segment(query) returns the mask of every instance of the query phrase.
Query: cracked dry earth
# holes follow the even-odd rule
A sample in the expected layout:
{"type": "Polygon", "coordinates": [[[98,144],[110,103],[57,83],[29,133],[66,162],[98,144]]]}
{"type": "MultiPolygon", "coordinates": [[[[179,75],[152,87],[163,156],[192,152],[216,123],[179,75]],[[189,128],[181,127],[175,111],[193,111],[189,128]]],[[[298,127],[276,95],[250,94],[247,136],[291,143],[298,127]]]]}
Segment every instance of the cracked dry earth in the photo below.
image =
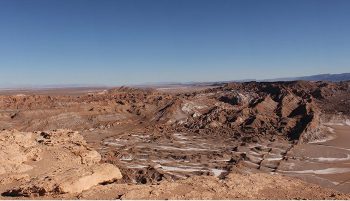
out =
{"type": "Polygon", "coordinates": [[[35,91],[8,92],[0,97],[0,151],[0,198],[5,199],[209,199],[349,199],[350,187],[350,106],[349,82],[313,82],[298,81],[292,82],[259,83],[255,82],[220,84],[214,86],[181,88],[137,89],[124,87],[113,89],[96,89],[89,92],[83,90],[35,91]]]}

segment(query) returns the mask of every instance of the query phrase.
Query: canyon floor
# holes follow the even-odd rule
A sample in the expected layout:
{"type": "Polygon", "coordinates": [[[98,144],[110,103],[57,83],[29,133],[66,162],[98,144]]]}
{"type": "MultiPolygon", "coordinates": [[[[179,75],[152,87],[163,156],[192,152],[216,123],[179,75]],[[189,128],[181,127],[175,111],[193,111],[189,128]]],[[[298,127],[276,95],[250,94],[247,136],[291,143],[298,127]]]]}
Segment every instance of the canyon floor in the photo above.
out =
{"type": "Polygon", "coordinates": [[[318,82],[294,81],[292,82],[256,82],[217,84],[209,86],[182,86],[143,88],[120,87],[116,88],[91,88],[31,90],[8,90],[0,92],[0,199],[350,199],[350,82],[318,82]]]}

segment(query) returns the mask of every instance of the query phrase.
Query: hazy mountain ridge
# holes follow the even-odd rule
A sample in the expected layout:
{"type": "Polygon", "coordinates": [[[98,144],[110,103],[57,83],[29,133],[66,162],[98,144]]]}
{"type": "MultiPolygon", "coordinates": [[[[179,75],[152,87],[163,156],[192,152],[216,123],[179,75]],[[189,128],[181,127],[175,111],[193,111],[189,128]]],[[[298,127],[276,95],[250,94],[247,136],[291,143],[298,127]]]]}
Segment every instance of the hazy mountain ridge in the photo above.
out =
{"type": "Polygon", "coordinates": [[[335,82],[344,81],[350,80],[350,73],[342,73],[340,74],[320,74],[308,76],[296,77],[288,77],[284,78],[268,79],[262,81],[291,81],[296,80],[315,81],[331,81],[335,82]]]}
{"type": "MultiPolygon", "coordinates": [[[[271,79],[245,79],[239,80],[221,81],[195,82],[197,81],[181,82],[150,82],[139,84],[132,84],[126,86],[139,87],[150,87],[148,86],[157,87],[175,87],[198,86],[208,86],[219,85],[232,82],[249,82],[253,81],[262,82],[288,81],[302,80],[309,81],[330,81],[337,82],[350,80],[350,73],[342,73],[340,74],[320,74],[308,76],[296,77],[275,78],[271,79]]],[[[0,83],[0,90],[23,89],[46,89],[69,88],[86,88],[93,87],[91,88],[98,87],[113,87],[113,85],[107,85],[95,84],[97,85],[91,84],[59,84],[37,85],[18,85],[11,83],[0,83]]],[[[115,86],[123,86],[121,85],[114,85],[115,86]]]]}
{"type": "Polygon", "coordinates": [[[136,87],[141,86],[154,86],[158,87],[165,86],[171,86],[175,87],[182,86],[197,86],[195,85],[202,86],[208,86],[219,85],[232,82],[249,82],[253,81],[260,82],[266,82],[287,81],[294,81],[298,80],[311,81],[330,81],[335,82],[346,81],[350,80],[350,73],[343,73],[339,74],[320,74],[308,76],[294,77],[275,78],[271,79],[248,79],[236,80],[224,81],[202,82],[164,82],[146,83],[138,85],[132,85],[136,87]]]}

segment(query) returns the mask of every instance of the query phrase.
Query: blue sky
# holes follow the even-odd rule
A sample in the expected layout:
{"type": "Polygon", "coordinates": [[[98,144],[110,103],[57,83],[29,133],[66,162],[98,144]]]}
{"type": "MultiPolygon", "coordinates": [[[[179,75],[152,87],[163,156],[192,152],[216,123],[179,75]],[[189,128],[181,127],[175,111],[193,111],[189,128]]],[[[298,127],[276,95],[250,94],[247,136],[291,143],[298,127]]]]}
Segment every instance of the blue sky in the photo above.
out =
{"type": "Polygon", "coordinates": [[[0,0],[0,85],[12,84],[17,85],[30,84],[34,85],[57,84],[99,84],[114,85],[172,81],[210,81],[244,79],[259,79],[329,73],[350,72],[350,0],[191,0],[27,0],[0,0]]]}

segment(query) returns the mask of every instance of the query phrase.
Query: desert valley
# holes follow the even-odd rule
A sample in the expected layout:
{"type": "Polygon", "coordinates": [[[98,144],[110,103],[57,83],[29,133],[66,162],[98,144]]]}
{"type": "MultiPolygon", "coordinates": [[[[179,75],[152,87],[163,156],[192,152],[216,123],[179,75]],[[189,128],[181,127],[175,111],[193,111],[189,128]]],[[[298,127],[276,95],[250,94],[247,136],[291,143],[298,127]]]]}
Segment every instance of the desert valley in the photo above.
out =
{"type": "Polygon", "coordinates": [[[0,98],[0,199],[220,199],[350,199],[350,90],[350,82],[304,81],[289,81],[287,82],[244,82],[220,83],[203,86],[169,87],[127,87],[86,89],[10,90],[2,91],[0,98]]]}

